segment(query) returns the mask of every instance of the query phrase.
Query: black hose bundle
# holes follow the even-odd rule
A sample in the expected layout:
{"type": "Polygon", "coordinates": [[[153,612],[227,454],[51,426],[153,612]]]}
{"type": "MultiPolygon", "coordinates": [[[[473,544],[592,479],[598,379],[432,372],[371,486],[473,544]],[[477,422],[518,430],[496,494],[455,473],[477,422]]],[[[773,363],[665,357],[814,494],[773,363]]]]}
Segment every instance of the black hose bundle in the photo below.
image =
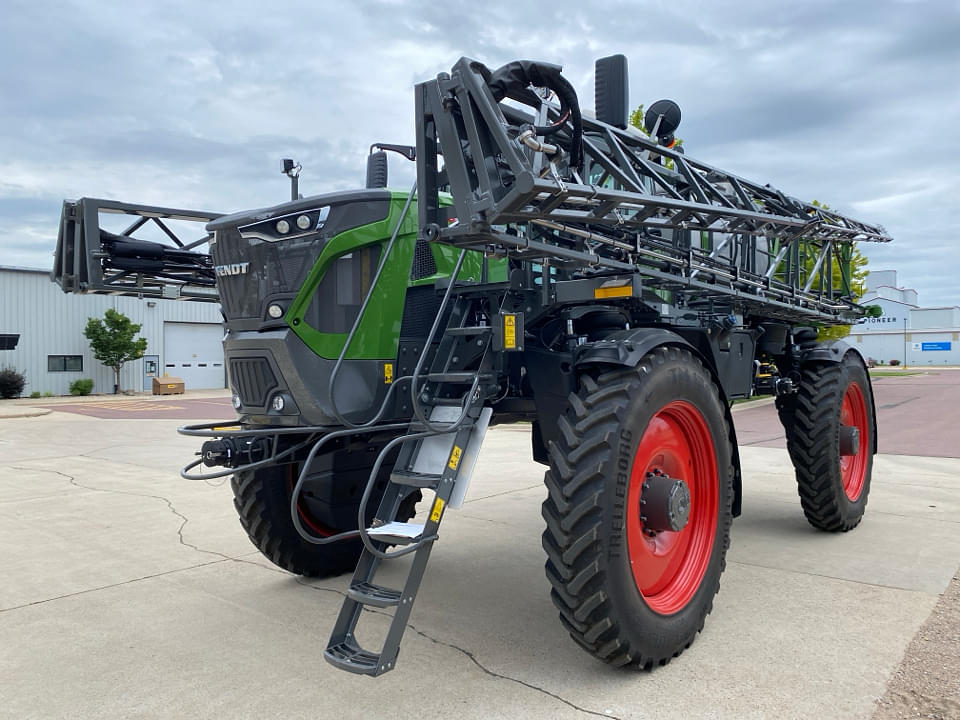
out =
{"type": "Polygon", "coordinates": [[[535,127],[535,131],[538,136],[548,136],[560,131],[569,119],[573,128],[570,152],[570,167],[578,171],[582,170],[583,157],[582,140],[583,133],[581,112],[575,89],[561,74],[562,66],[534,61],[521,60],[508,63],[492,72],[478,63],[473,67],[482,74],[487,85],[498,102],[507,97],[533,107],[539,107],[542,101],[535,93],[529,90],[529,86],[545,87],[555,92],[560,101],[560,119],[552,125],[535,127]]]}

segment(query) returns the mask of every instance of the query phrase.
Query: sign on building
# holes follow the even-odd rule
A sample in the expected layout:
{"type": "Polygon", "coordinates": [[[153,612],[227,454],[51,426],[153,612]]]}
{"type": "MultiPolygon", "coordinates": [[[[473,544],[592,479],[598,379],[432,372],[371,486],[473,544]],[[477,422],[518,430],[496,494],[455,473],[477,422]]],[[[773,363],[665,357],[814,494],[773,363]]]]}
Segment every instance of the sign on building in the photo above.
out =
{"type": "Polygon", "coordinates": [[[921,343],[921,351],[950,351],[952,348],[952,343],[949,341],[945,341],[941,342],[925,342],[921,343]]]}

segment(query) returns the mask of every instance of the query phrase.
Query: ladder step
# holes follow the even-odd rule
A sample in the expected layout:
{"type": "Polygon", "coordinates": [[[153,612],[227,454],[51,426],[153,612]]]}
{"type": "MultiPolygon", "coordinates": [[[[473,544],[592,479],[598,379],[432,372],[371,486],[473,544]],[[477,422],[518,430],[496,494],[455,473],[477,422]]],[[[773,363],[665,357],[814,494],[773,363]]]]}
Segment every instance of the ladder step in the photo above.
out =
{"type": "Polygon", "coordinates": [[[420,488],[424,488],[435,489],[438,485],[442,475],[433,473],[422,473],[409,470],[394,470],[390,476],[391,481],[400,484],[420,488]]]}
{"type": "MultiPolygon", "coordinates": [[[[409,431],[413,433],[425,432],[429,430],[423,424],[416,420],[410,422],[409,431]]],[[[432,405],[439,406],[462,407],[462,400],[455,404],[452,402],[441,402],[436,398],[430,401],[432,405]]],[[[461,427],[468,428],[474,426],[474,419],[468,415],[464,420],[461,427]]],[[[431,419],[433,423],[442,426],[443,426],[453,421],[431,419]]],[[[455,400],[453,398],[446,400],[455,400]]]]}
{"type": "Polygon", "coordinates": [[[446,335],[455,336],[470,336],[487,335],[491,333],[491,326],[467,326],[465,327],[460,327],[448,328],[444,331],[446,335]]]}
{"type": "Polygon", "coordinates": [[[424,524],[399,522],[394,521],[380,526],[368,528],[367,531],[371,538],[378,541],[396,545],[407,545],[419,541],[422,537],[424,524]]]}
{"type": "Polygon", "coordinates": [[[430,400],[430,404],[436,406],[442,406],[463,408],[465,398],[461,396],[462,397],[446,398],[433,398],[430,400]]]}
{"type": "Polygon", "coordinates": [[[355,601],[365,605],[380,607],[393,607],[399,604],[402,593],[398,590],[381,586],[368,582],[361,582],[350,585],[346,594],[355,601]]]}
{"type": "Polygon", "coordinates": [[[431,373],[426,376],[428,381],[441,383],[472,384],[478,374],[471,372],[448,372],[446,373],[431,373]]]}
{"type": "Polygon", "coordinates": [[[346,640],[327,647],[324,652],[324,658],[334,666],[352,673],[368,675],[375,675],[386,672],[387,668],[381,670],[379,666],[380,660],[380,655],[363,649],[352,640],[346,640]]]}

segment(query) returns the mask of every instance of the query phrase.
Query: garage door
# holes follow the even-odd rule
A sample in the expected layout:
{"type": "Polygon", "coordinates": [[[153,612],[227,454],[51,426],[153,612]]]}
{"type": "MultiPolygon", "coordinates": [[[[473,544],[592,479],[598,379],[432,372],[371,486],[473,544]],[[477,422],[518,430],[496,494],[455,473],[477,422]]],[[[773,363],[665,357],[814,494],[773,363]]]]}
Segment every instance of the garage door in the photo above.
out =
{"type": "Polygon", "coordinates": [[[224,388],[226,384],[222,341],[223,335],[222,325],[206,323],[178,323],[166,322],[164,326],[164,372],[171,376],[182,378],[186,389],[224,388]]]}

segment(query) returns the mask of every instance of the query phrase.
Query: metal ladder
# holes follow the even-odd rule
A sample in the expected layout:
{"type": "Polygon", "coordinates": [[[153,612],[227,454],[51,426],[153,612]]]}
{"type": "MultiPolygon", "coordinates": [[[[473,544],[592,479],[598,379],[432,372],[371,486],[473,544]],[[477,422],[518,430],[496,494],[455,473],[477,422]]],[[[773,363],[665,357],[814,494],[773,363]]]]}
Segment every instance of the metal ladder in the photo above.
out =
{"type": "Polygon", "coordinates": [[[482,406],[489,396],[484,381],[492,377],[491,327],[464,325],[474,307],[474,300],[458,296],[428,373],[420,375],[430,349],[425,347],[412,380],[412,396],[415,414],[404,434],[384,446],[373,468],[365,497],[369,492],[386,455],[399,444],[400,450],[372,526],[361,533],[364,547],[323,657],[336,667],[353,673],[377,676],[393,670],[407,623],[446,508],[460,506],[493,410],[482,406]],[[360,646],[354,634],[365,607],[395,608],[381,651],[374,652],[360,646]],[[420,488],[436,493],[424,524],[395,522],[396,514],[404,497],[420,488]],[[376,584],[375,577],[382,561],[413,553],[413,560],[401,590],[376,584]],[[474,370],[455,370],[456,352],[467,342],[473,342],[480,359],[474,370]],[[468,386],[466,393],[451,397],[450,387],[468,386]],[[402,549],[387,552],[391,544],[402,549]]]}

